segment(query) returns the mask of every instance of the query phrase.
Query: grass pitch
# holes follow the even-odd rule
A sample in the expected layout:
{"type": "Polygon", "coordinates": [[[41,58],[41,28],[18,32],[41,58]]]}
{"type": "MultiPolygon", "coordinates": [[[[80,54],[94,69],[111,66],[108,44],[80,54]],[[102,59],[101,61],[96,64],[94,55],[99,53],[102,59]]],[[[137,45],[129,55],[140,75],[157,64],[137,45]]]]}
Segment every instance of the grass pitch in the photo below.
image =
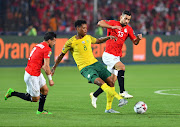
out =
{"type": "MultiPolygon", "coordinates": [[[[76,126],[89,127],[99,126],[114,127],[112,126],[131,127],[141,126],[146,127],[178,127],[180,124],[180,100],[179,102],[180,94],[180,64],[160,64],[158,65],[126,65],[125,80],[125,87],[128,92],[134,96],[134,98],[128,100],[129,104],[121,108],[117,106],[118,102],[115,98],[113,104],[113,109],[120,111],[120,114],[105,114],[104,112],[106,104],[106,98],[105,93],[100,95],[97,101],[97,109],[94,109],[91,105],[89,93],[96,90],[99,87],[93,84],[88,84],[86,79],[81,75],[76,67],[58,67],[53,78],[55,85],[52,87],[49,86],[49,93],[44,108],[53,113],[52,115],[35,115],[38,107],[38,103],[27,102],[16,97],[12,97],[5,101],[4,96],[8,88],[12,87],[15,91],[26,92],[26,86],[23,80],[24,72],[24,68],[0,68],[0,126],[48,126],[52,127],[57,126],[61,127],[66,126],[72,127],[76,126]],[[136,114],[133,109],[134,104],[139,101],[143,101],[147,103],[148,109],[145,114],[136,114]],[[164,95],[153,93],[159,90],[168,90],[166,91],[162,91],[164,95]],[[177,95],[170,95],[175,94],[177,95]]],[[[116,81],[116,91],[119,92],[119,87],[116,81]]]]}

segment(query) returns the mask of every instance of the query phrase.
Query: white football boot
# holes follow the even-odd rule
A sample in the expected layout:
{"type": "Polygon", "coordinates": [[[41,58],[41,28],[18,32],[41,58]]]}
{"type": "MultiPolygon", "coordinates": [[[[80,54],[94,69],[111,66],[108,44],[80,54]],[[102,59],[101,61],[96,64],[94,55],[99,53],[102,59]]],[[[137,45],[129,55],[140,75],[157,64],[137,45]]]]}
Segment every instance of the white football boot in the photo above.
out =
{"type": "Polygon", "coordinates": [[[118,106],[121,107],[125,105],[127,105],[128,101],[125,99],[120,99],[119,102],[118,106]]]}
{"type": "Polygon", "coordinates": [[[112,109],[108,109],[110,110],[105,110],[105,113],[121,113],[118,111],[116,111],[112,109]]]}
{"type": "Polygon", "coordinates": [[[128,93],[127,91],[123,91],[123,93],[120,93],[118,94],[127,99],[129,98],[133,98],[133,96],[129,94],[128,93]]]}
{"type": "Polygon", "coordinates": [[[93,92],[90,93],[91,103],[94,108],[97,108],[96,102],[97,100],[97,98],[93,96],[93,92]]]}

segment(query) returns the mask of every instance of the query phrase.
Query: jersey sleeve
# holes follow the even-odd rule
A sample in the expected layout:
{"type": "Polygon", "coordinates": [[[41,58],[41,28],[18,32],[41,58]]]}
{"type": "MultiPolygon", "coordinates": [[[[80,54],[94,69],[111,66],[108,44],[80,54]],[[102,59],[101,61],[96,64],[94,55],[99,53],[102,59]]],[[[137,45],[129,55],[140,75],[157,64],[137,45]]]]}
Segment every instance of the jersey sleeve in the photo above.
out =
{"type": "Polygon", "coordinates": [[[49,49],[48,49],[46,50],[45,50],[44,54],[44,58],[50,58],[50,57],[52,53],[53,52],[49,49]]]}
{"type": "Polygon", "coordinates": [[[137,39],[136,38],[135,34],[132,28],[130,26],[129,29],[129,36],[131,40],[137,39]]]}
{"type": "Polygon", "coordinates": [[[94,44],[95,44],[97,39],[96,38],[91,36],[92,35],[89,35],[91,39],[91,43],[94,44]]]}
{"type": "Polygon", "coordinates": [[[68,51],[69,50],[71,49],[72,39],[69,39],[65,44],[62,50],[62,53],[66,54],[68,51]]]}
{"type": "Polygon", "coordinates": [[[114,26],[114,20],[103,20],[109,25],[114,26]]]}

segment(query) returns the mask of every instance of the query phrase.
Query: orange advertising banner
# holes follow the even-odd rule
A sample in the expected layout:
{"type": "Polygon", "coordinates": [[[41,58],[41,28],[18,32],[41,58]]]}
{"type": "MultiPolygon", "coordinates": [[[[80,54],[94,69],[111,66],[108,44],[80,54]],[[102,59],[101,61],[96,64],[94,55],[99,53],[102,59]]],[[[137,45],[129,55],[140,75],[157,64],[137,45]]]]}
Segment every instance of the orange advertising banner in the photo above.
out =
{"type": "MultiPolygon", "coordinates": [[[[54,59],[55,61],[61,52],[63,48],[63,47],[68,39],[69,38],[57,38],[56,40],[55,49],[54,55],[54,59]]],[[[69,52],[67,52],[63,58],[64,59],[60,62],[62,63],[66,60],[68,60],[69,56],[69,52]]]]}
{"type": "Polygon", "coordinates": [[[133,61],[146,61],[146,38],[143,38],[138,45],[133,45],[133,61]]]}

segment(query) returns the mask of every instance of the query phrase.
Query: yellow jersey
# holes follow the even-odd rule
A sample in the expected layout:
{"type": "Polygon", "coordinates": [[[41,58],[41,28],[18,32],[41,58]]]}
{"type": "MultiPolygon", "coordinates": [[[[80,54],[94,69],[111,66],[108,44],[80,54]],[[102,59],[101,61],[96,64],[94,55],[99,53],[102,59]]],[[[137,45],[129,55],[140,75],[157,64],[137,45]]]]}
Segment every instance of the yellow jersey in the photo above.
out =
{"type": "Polygon", "coordinates": [[[94,56],[92,52],[91,44],[97,43],[96,42],[96,38],[95,38],[90,35],[86,35],[82,38],[80,39],[76,39],[76,35],[72,37],[71,37],[65,44],[62,50],[62,53],[66,54],[68,50],[70,50],[73,57],[76,63],[79,70],[83,69],[85,67],[93,64],[98,61],[94,56]]]}

